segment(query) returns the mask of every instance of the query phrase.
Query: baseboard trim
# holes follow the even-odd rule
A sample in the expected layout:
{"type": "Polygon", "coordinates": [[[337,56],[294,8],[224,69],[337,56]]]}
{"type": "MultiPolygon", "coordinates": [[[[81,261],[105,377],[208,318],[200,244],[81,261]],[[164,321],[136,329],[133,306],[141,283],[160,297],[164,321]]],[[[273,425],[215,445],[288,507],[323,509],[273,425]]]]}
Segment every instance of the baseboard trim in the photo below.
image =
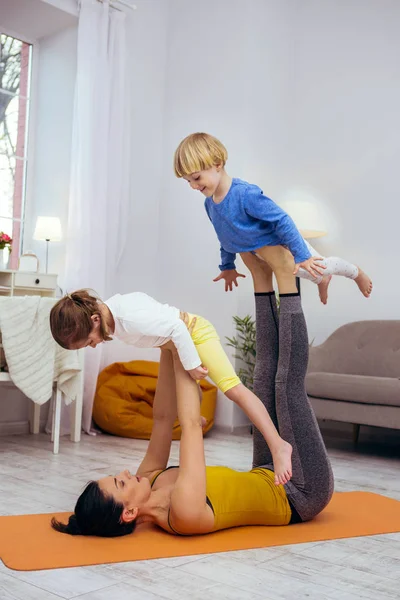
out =
{"type": "Polygon", "coordinates": [[[215,424],[213,430],[217,432],[228,434],[239,435],[249,434],[251,425],[249,424],[240,425],[236,426],[230,426],[218,424],[216,426],[215,424]]]}
{"type": "MultiPolygon", "coordinates": [[[[318,419],[318,423],[322,434],[327,437],[332,437],[340,439],[350,439],[352,436],[353,424],[346,422],[342,422],[325,419],[318,419]]],[[[400,430],[376,426],[360,424],[360,435],[365,440],[373,441],[376,440],[382,441],[382,439],[388,440],[392,439],[398,442],[400,430]]],[[[225,434],[244,435],[251,433],[251,424],[238,425],[233,427],[226,425],[218,424],[213,426],[213,431],[225,434]]]]}
{"type": "Polygon", "coordinates": [[[12,422],[0,423],[0,436],[19,435],[29,434],[29,421],[18,421],[16,422],[12,422]]]}
{"type": "MultiPolygon", "coordinates": [[[[386,442],[393,441],[398,443],[400,430],[387,427],[360,424],[360,440],[374,442],[386,442]]],[[[348,440],[352,438],[353,430],[353,423],[337,421],[326,419],[318,419],[318,422],[322,435],[328,438],[334,438],[344,440],[348,440]]]]}
{"type": "MultiPolygon", "coordinates": [[[[30,426],[29,421],[15,421],[13,422],[0,422],[0,437],[8,436],[13,435],[25,435],[30,433],[30,426]]],[[[39,432],[41,433],[45,432],[46,421],[41,421],[40,423],[39,432]]]]}

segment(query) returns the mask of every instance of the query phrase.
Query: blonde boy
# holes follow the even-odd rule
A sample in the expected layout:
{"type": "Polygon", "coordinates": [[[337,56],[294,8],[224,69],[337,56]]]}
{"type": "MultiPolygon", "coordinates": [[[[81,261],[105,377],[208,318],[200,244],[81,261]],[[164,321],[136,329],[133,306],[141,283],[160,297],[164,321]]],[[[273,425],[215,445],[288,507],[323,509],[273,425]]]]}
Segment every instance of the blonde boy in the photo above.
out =
{"type": "Polygon", "coordinates": [[[228,156],[226,148],[217,138],[205,133],[195,133],[186,137],[179,145],[175,153],[174,168],[176,176],[185,179],[193,189],[201,192],[205,197],[205,208],[214,227],[221,245],[221,254],[220,275],[213,281],[225,280],[225,291],[232,290],[232,285],[238,286],[237,279],[245,276],[238,273],[235,265],[236,253],[245,253],[249,252],[259,255],[261,249],[270,246],[285,246],[293,256],[295,265],[292,274],[308,279],[318,284],[321,301],[325,304],[327,300],[327,291],[332,275],[340,275],[354,280],[365,297],[369,297],[372,290],[372,283],[368,276],[358,267],[338,257],[322,258],[302,237],[290,216],[262,192],[259,187],[228,175],[225,166],[228,156]]]}

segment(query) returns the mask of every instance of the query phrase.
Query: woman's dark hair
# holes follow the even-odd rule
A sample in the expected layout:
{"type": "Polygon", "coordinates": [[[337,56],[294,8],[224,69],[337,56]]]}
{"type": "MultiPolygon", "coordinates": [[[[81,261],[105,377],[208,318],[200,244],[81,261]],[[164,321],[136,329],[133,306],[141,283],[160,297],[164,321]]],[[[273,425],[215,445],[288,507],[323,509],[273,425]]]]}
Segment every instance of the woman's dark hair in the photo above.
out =
{"type": "Polygon", "coordinates": [[[136,521],[125,523],[121,521],[123,509],[123,505],[115,501],[112,497],[105,494],[100,488],[97,481],[91,481],[87,485],[77,501],[73,515],[71,515],[67,524],[59,521],[53,517],[51,521],[52,528],[60,532],[72,535],[87,535],[105,537],[114,537],[126,535],[132,533],[136,525],[136,521]]]}
{"type": "Polygon", "coordinates": [[[90,294],[88,290],[82,289],[66,295],[57,302],[52,308],[50,314],[50,327],[52,335],[56,342],[63,348],[68,349],[74,344],[81,342],[87,339],[93,328],[93,322],[91,318],[94,315],[99,315],[101,320],[100,327],[100,333],[103,340],[108,341],[112,339],[108,333],[106,324],[104,318],[100,312],[99,307],[100,300],[94,295],[90,294]]]}

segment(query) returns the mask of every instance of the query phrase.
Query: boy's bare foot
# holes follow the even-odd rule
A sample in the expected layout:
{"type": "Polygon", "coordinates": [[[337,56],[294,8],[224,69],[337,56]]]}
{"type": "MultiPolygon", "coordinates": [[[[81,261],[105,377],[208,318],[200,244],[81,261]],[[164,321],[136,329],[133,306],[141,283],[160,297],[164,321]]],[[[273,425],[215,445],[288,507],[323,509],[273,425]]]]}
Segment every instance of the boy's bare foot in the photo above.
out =
{"type": "Polygon", "coordinates": [[[359,288],[363,295],[368,298],[370,295],[372,291],[372,287],[373,287],[371,279],[368,277],[364,271],[358,267],[359,273],[359,274],[354,280],[359,288]]]}
{"type": "Polygon", "coordinates": [[[286,441],[282,440],[281,443],[273,453],[272,452],[273,457],[275,480],[275,485],[279,485],[287,483],[291,479],[292,475],[292,463],[291,459],[292,451],[292,446],[286,441]]]}
{"type": "Polygon", "coordinates": [[[328,289],[330,282],[332,278],[332,274],[328,276],[324,276],[321,281],[318,285],[319,295],[321,302],[326,305],[327,304],[328,294],[328,289]]]}

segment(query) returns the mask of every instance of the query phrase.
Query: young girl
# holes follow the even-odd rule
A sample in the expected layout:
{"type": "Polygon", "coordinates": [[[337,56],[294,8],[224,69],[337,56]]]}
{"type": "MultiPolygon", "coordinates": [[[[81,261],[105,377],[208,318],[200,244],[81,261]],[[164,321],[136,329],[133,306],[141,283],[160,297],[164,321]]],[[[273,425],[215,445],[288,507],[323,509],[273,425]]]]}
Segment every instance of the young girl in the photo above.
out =
{"type": "Polygon", "coordinates": [[[322,258],[302,237],[289,215],[264,194],[259,187],[229,176],[225,170],[227,151],[221,142],[209,134],[195,133],[185,138],[175,151],[174,168],[177,177],[183,177],[193,189],[198,190],[206,197],[205,206],[208,215],[214,227],[221,245],[221,256],[220,275],[213,281],[225,280],[225,291],[232,290],[232,283],[236,286],[238,277],[245,277],[236,271],[235,263],[236,253],[255,252],[269,264],[276,274],[280,291],[289,292],[278,273],[282,270],[286,272],[286,280],[292,274],[311,280],[318,285],[321,301],[326,305],[328,286],[333,275],[338,275],[353,279],[365,297],[369,297],[372,290],[372,283],[369,277],[358,267],[338,257],[322,258]],[[284,246],[292,253],[294,260],[281,252],[276,263],[275,254],[271,247],[284,246]]]}
{"type": "Polygon", "coordinates": [[[118,294],[103,302],[85,290],[79,290],[64,297],[55,304],[50,313],[50,326],[53,337],[60,346],[67,349],[78,349],[88,346],[95,348],[98,344],[115,338],[137,347],[162,347],[171,342],[174,344],[184,369],[196,380],[209,376],[222,392],[242,409],[261,433],[269,447],[273,458],[276,485],[288,483],[292,475],[291,453],[293,447],[281,438],[265,407],[258,397],[241,383],[223,349],[216,331],[212,325],[202,317],[189,314],[166,304],[161,304],[146,294],[137,292],[124,295],[118,294]]]}

